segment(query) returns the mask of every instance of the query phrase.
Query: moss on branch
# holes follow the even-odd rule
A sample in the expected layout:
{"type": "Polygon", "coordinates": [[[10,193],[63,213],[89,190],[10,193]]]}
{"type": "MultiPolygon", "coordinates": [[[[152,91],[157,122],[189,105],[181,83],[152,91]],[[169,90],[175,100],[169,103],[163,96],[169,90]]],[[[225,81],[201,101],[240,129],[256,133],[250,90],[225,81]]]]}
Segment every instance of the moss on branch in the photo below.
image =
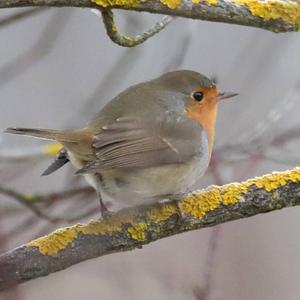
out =
{"type": "Polygon", "coordinates": [[[288,0],[270,0],[266,1],[258,0],[180,0],[82,0],[0,0],[0,8],[6,8],[30,6],[60,6],[97,8],[101,10],[118,8],[121,9],[150,12],[160,14],[179,16],[189,18],[236,24],[257,27],[277,32],[298,31],[300,26],[300,0],[296,1],[288,0]]]}
{"type": "Polygon", "coordinates": [[[48,235],[35,240],[0,256],[0,291],[13,285],[58,271],[85,260],[121,251],[128,251],[159,239],[187,231],[198,229],[287,207],[300,205],[300,167],[290,171],[274,173],[239,183],[233,183],[222,186],[212,186],[204,190],[196,191],[183,197],[180,201],[127,209],[87,224],[77,224],[73,226],[60,229],[48,235]]]}

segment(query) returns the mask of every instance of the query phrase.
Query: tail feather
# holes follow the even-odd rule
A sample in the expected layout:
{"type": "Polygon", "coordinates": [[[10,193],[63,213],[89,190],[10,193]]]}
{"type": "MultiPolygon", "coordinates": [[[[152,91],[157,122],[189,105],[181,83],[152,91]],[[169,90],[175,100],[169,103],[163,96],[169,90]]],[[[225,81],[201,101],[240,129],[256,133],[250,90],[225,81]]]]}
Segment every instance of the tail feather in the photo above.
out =
{"type": "Polygon", "coordinates": [[[51,164],[41,175],[44,176],[48,175],[54,172],[63,166],[67,163],[69,162],[68,156],[66,150],[64,149],[62,149],[59,153],[56,158],[51,164]]]}
{"type": "Polygon", "coordinates": [[[18,128],[8,128],[3,132],[5,133],[16,134],[30,136],[42,139],[50,140],[54,140],[62,142],[75,142],[79,140],[81,136],[75,131],[64,131],[56,130],[44,129],[24,128],[20,128],[16,127],[18,128]]]}

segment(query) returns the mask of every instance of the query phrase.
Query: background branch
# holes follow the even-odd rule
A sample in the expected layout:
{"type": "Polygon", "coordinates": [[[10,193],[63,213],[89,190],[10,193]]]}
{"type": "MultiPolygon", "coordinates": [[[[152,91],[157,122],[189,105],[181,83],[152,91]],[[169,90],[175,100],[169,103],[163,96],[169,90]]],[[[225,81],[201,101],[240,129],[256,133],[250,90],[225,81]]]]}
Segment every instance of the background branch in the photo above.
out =
{"type": "Polygon", "coordinates": [[[300,168],[289,171],[267,175],[240,183],[233,183],[219,187],[213,186],[205,190],[194,192],[184,197],[178,202],[172,202],[128,209],[124,210],[100,220],[91,222],[85,225],[79,224],[58,230],[49,235],[33,241],[0,256],[0,290],[4,289],[25,281],[47,275],[54,272],[65,269],[72,265],[85,260],[121,251],[128,251],[162,238],[188,231],[211,226],[238,219],[249,217],[254,215],[300,204],[300,168]]]}
{"type": "Polygon", "coordinates": [[[83,197],[94,193],[93,188],[89,187],[84,187],[67,190],[60,192],[45,194],[23,194],[19,193],[12,189],[0,186],[0,194],[4,195],[13,199],[17,201],[24,206],[34,213],[36,217],[43,219],[52,223],[65,222],[73,222],[79,220],[84,217],[89,215],[94,212],[95,212],[95,208],[90,209],[81,214],[73,216],[64,216],[62,217],[52,216],[46,213],[40,208],[36,205],[39,203],[43,203],[49,205],[54,201],[59,200],[69,199],[75,196],[81,195],[83,197]]]}
{"type": "Polygon", "coordinates": [[[19,21],[23,20],[31,16],[38,14],[47,10],[47,8],[43,7],[39,8],[37,8],[27,9],[23,11],[17,13],[7,17],[0,19],[0,25],[1,29],[4,27],[19,21]]]}

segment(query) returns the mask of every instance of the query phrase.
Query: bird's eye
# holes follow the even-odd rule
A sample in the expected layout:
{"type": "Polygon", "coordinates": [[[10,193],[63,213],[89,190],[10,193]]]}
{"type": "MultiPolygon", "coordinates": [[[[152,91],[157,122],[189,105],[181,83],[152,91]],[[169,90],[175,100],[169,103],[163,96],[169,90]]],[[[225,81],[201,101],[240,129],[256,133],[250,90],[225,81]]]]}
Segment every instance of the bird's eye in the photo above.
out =
{"type": "Polygon", "coordinates": [[[200,101],[202,100],[204,96],[203,92],[197,91],[192,93],[192,97],[195,99],[193,100],[200,101]]]}

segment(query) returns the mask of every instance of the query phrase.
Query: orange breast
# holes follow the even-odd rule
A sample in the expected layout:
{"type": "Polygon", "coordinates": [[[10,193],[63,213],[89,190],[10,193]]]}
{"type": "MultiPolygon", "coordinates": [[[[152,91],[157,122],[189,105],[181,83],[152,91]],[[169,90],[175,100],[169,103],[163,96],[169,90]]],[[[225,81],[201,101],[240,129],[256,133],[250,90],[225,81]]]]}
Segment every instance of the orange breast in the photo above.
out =
{"type": "Polygon", "coordinates": [[[191,118],[198,122],[198,123],[202,125],[207,134],[208,139],[209,155],[210,157],[212,150],[214,141],[215,133],[215,125],[217,113],[217,102],[216,97],[219,91],[215,88],[210,88],[208,89],[202,89],[205,95],[205,99],[201,102],[197,102],[191,99],[189,104],[186,110],[186,115],[191,118]]]}
{"type": "Polygon", "coordinates": [[[202,125],[204,129],[206,132],[208,139],[208,144],[209,156],[210,158],[211,154],[213,148],[215,133],[215,124],[213,119],[211,115],[211,117],[203,117],[203,115],[194,111],[189,111],[185,114],[191,118],[195,120],[202,125]]]}

